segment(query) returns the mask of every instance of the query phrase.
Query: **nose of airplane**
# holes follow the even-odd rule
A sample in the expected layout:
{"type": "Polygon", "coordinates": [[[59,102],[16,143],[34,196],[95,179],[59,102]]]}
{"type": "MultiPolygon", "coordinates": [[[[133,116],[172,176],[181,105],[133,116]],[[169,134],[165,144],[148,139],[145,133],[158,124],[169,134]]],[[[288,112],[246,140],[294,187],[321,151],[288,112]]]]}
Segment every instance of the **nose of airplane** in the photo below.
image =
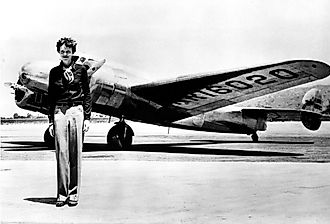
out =
{"type": "Polygon", "coordinates": [[[47,91],[48,81],[49,72],[52,66],[53,65],[48,62],[43,61],[40,61],[36,62],[29,62],[24,64],[21,68],[19,72],[19,80],[23,85],[32,90],[47,91]]]}

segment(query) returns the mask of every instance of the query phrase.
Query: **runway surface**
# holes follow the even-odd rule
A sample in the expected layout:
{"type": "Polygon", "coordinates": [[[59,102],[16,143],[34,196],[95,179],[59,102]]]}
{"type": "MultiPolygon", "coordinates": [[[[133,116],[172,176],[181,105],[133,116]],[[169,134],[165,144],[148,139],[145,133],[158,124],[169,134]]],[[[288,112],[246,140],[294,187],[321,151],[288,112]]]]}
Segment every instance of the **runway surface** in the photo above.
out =
{"type": "MultiPolygon", "coordinates": [[[[294,162],[330,162],[330,122],[323,123],[319,131],[313,132],[304,128],[301,123],[292,122],[288,123],[278,123],[270,123],[267,131],[258,133],[260,142],[256,143],[252,142],[250,136],[244,135],[198,132],[175,129],[170,129],[169,134],[167,128],[136,123],[130,123],[135,133],[133,147],[128,151],[114,151],[107,146],[106,141],[106,135],[112,124],[100,123],[102,124],[92,124],[91,128],[86,137],[84,147],[83,159],[112,160],[157,161],[201,161],[206,162],[237,161],[294,162]]],[[[43,142],[43,136],[48,124],[18,124],[14,125],[1,125],[1,160],[55,160],[54,150],[46,147],[43,142]]]]}
{"type": "Polygon", "coordinates": [[[169,135],[167,128],[131,123],[135,133],[134,145],[130,151],[112,151],[105,143],[105,137],[111,125],[107,124],[92,124],[91,129],[86,138],[83,155],[83,163],[81,197],[79,205],[74,208],[56,208],[56,171],[54,150],[46,148],[43,144],[42,135],[48,124],[21,124],[1,126],[0,201],[0,219],[2,223],[267,223],[330,223],[330,185],[328,180],[330,172],[330,123],[324,123],[318,132],[311,132],[304,129],[300,123],[270,123],[268,131],[260,134],[260,143],[252,143],[249,136],[184,131],[171,129],[169,135]]]}

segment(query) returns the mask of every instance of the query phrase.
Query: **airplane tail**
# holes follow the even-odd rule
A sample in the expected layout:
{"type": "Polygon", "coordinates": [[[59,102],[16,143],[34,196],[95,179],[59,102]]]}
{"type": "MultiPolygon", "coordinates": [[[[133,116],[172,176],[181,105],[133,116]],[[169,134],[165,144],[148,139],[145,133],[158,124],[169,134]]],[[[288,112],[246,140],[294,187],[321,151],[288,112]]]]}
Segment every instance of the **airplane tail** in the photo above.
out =
{"type": "Polygon", "coordinates": [[[316,88],[313,88],[308,91],[307,91],[302,100],[302,109],[304,110],[301,114],[301,119],[304,126],[310,130],[314,131],[319,129],[324,114],[326,116],[330,114],[330,101],[325,99],[324,95],[323,95],[321,90],[316,88]],[[313,112],[315,113],[308,113],[309,111],[313,112]]]}
{"type": "Polygon", "coordinates": [[[316,112],[320,112],[320,114],[323,110],[323,96],[320,90],[316,88],[313,88],[308,91],[307,91],[302,100],[302,109],[311,111],[316,112]]]}

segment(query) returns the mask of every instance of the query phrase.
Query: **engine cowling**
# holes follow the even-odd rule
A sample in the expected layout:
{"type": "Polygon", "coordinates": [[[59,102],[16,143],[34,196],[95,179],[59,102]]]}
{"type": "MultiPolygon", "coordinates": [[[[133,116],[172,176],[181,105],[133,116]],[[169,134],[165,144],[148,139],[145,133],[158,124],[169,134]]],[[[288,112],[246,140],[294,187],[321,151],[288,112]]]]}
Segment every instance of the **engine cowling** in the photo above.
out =
{"type": "Polygon", "coordinates": [[[306,128],[310,130],[315,131],[319,129],[321,125],[321,121],[320,116],[313,113],[306,112],[302,112],[301,116],[301,120],[303,124],[306,128]]]}
{"type": "Polygon", "coordinates": [[[15,102],[17,106],[23,109],[34,111],[46,114],[48,113],[48,110],[47,95],[43,93],[38,92],[34,92],[22,85],[20,81],[18,81],[16,85],[12,87],[15,91],[15,102]]]}

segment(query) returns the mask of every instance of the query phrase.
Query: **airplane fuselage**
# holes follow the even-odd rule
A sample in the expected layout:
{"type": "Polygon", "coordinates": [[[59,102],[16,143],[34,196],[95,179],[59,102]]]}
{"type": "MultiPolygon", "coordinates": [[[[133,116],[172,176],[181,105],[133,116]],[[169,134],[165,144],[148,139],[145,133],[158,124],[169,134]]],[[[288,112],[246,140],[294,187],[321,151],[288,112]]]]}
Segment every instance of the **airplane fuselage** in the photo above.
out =
{"type": "MultiPolygon", "coordinates": [[[[253,98],[282,90],[328,76],[330,72],[330,66],[322,62],[310,60],[296,60],[227,72],[215,72],[199,74],[152,82],[143,79],[136,72],[111,62],[105,64],[105,60],[94,60],[85,56],[78,56],[76,63],[80,63],[87,67],[87,74],[90,79],[90,86],[92,101],[92,110],[99,113],[120,118],[120,122],[108,131],[107,142],[111,145],[114,138],[122,142],[118,145],[131,145],[132,141],[133,131],[124,121],[125,119],[158,125],[185,129],[224,133],[250,134],[254,142],[258,141],[257,131],[266,131],[266,121],[302,121],[303,125],[310,130],[317,130],[323,120],[330,120],[330,116],[322,114],[330,108],[323,103],[322,94],[317,90],[308,91],[302,101],[302,109],[280,108],[233,108],[234,104],[253,98]]],[[[15,102],[21,108],[48,114],[48,82],[49,72],[57,63],[39,61],[23,65],[19,73],[19,79],[17,84],[9,84],[15,91],[15,102]]],[[[44,139],[50,139],[46,131],[44,139]]]]}
{"type": "MultiPolygon", "coordinates": [[[[241,112],[237,111],[229,111],[217,110],[194,116],[189,115],[183,111],[172,110],[142,97],[132,92],[130,86],[133,84],[146,82],[133,74],[125,71],[125,69],[117,65],[111,65],[104,64],[104,61],[95,61],[90,59],[88,74],[90,78],[90,86],[93,104],[93,111],[99,113],[120,118],[124,117],[129,120],[159,125],[168,126],[186,129],[218,132],[251,134],[258,130],[266,130],[265,119],[260,119],[244,118],[241,112]]],[[[15,94],[16,105],[24,109],[40,112],[44,114],[48,113],[47,93],[48,85],[48,72],[57,64],[43,61],[24,64],[19,73],[19,78],[15,94]]]]}

